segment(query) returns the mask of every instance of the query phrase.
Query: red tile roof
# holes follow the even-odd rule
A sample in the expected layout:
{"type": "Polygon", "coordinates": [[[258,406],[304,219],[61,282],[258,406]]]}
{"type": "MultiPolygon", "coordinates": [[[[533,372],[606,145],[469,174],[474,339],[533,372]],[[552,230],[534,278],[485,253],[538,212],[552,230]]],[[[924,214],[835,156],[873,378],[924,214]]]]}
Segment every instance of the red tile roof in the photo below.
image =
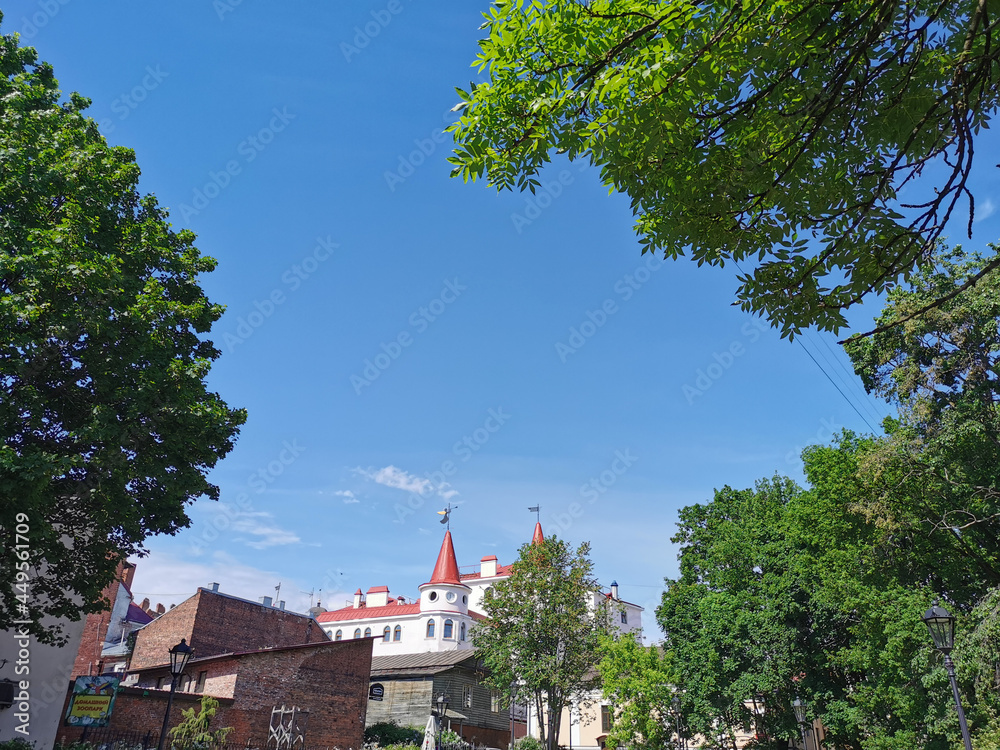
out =
{"type": "Polygon", "coordinates": [[[371,594],[372,593],[377,593],[384,592],[388,593],[389,590],[388,587],[383,585],[384,586],[378,586],[370,588],[367,593],[371,594]]]}
{"type": "Polygon", "coordinates": [[[367,607],[363,605],[357,609],[352,606],[319,614],[315,619],[321,623],[388,617],[397,617],[403,615],[419,614],[420,610],[419,602],[412,604],[394,604],[378,607],[367,607]]]}

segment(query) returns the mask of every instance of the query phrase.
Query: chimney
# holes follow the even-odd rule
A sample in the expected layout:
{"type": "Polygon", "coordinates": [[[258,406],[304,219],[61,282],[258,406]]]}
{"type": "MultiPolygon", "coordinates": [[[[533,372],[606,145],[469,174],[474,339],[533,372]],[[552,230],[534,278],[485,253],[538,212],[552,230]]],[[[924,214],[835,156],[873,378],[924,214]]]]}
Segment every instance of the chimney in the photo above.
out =
{"type": "Polygon", "coordinates": [[[362,603],[362,593],[359,587],[354,594],[353,603],[353,607],[356,609],[361,607],[362,603]]]}
{"type": "Polygon", "coordinates": [[[136,566],[133,564],[127,562],[123,563],[123,567],[121,579],[129,590],[131,590],[133,580],[136,566]]]}
{"type": "Polygon", "coordinates": [[[139,607],[144,611],[148,612],[150,608],[150,601],[148,597],[147,597],[142,600],[142,602],[139,607]]]}
{"type": "Polygon", "coordinates": [[[262,605],[266,607],[272,607],[272,598],[269,596],[261,596],[259,600],[262,605]]]}
{"type": "Polygon", "coordinates": [[[211,583],[210,584],[210,590],[214,593],[218,593],[219,591],[219,585],[221,585],[217,582],[213,582],[211,583]]]}
{"type": "Polygon", "coordinates": [[[163,604],[162,603],[158,603],[155,610],[158,615],[165,613],[165,608],[163,604]]]}
{"type": "Polygon", "coordinates": [[[611,591],[611,598],[616,601],[620,600],[619,599],[619,594],[617,581],[612,581],[610,589],[611,591]]]}
{"type": "Polygon", "coordinates": [[[365,598],[366,607],[376,607],[387,606],[389,591],[387,586],[378,586],[369,589],[365,598]]]}
{"type": "Polygon", "coordinates": [[[497,575],[497,571],[498,561],[496,556],[486,556],[481,559],[481,577],[485,578],[488,577],[493,577],[497,575]]]}
{"type": "Polygon", "coordinates": [[[285,610],[285,600],[280,600],[277,604],[277,608],[281,610],[285,610]]]}

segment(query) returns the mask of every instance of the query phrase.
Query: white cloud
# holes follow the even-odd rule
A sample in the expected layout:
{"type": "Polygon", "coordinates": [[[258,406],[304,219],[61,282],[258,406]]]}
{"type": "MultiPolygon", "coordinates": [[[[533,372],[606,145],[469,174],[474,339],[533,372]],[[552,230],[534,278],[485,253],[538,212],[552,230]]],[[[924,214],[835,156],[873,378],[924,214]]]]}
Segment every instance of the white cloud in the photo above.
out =
{"type": "Polygon", "coordinates": [[[365,477],[379,484],[423,496],[430,492],[434,492],[445,500],[449,500],[459,494],[449,483],[443,482],[436,484],[428,478],[422,478],[391,465],[378,469],[370,468],[364,469],[358,467],[354,469],[354,473],[365,477]]]}
{"type": "Polygon", "coordinates": [[[434,487],[433,483],[428,479],[418,477],[394,466],[390,465],[380,469],[366,469],[356,468],[354,472],[378,483],[388,487],[418,494],[423,494],[434,487]]]}
{"type": "MultiPolygon", "coordinates": [[[[211,507],[210,516],[203,532],[203,542],[213,542],[223,534],[240,533],[250,537],[233,537],[232,541],[243,543],[255,549],[265,549],[270,547],[297,544],[301,544],[301,538],[294,532],[274,525],[272,513],[262,511],[240,510],[232,504],[220,503],[211,507]]],[[[193,543],[192,548],[196,552],[204,549],[208,544],[193,543]]]]}
{"type": "MultiPolygon", "coordinates": [[[[209,587],[212,582],[218,582],[222,593],[258,602],[261,596],[275,596],[275,587],[281,583],[279,598],[286,601],[286,609],[304,614],[310,606],[309,590],[315,582],[306,583],[275,572],[246,565],[224,551],[215,551],[202,560],[194,561],[186,557],[175,557],[169,553],[153,550],[147,557],[131,560],[137,564],[132,590],[138,604],[148,596],[152,606],[162,602],[166,608],[178,604],[194,595],[199,587],[209,587]]],[[[341,590],[329,578],[322,583],[329,587],[322,592],[324,600],[334,601],[341,598],[341,590]]]]}
{"type": "Polygon", "coordinates": [[[342,497],[345,504],[350,504],[359,503],[360,501],[354,494],[351,490],[340,490],[333,493],[336,496],[342,497]]]}
{"type": "Polygon", "coordinates": [[[977,207],[975,221],[977,223],[988,218],[994,214],[996,210],[996,206],[991,198],[988,198],[977,207]]]}

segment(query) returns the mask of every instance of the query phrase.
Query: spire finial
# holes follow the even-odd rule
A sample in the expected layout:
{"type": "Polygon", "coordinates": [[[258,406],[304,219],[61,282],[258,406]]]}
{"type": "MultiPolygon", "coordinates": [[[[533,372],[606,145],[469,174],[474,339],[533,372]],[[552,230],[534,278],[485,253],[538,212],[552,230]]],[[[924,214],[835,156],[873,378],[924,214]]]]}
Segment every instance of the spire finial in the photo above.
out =
{"type": "Polygon", "coordinates": [[[439,522],[446,525],[446,529],[450,531],[450,514],[454,509],[449,503],[444,510],[436,512],[444,517],[439,522]]]}

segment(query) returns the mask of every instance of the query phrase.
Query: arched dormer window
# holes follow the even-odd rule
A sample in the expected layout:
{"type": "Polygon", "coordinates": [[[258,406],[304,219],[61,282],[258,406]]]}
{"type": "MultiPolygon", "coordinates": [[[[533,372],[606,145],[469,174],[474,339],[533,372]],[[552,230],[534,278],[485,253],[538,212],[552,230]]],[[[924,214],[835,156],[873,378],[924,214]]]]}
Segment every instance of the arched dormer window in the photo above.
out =
{"type": "Polygon", "coordinates": [[[460,626],[460,640],[465,642],[466,638],[466,625],[463,621],[460,626]]]}
{"type": "Polygon", "coordinates": [[[338,629],[335,634],[334,639],[336,641],[341,641],[343,637],[343,631],[340,629],[338,629]]]}
{"type": "Polygon", "coordinates": [[[390,640],[390,635],[391,631],[389,626],[384,627],[383,636],[383,642],[389,642],[390,640]]]}
{"type": "Polygon", "coordinates": [[[364,633],[364,637],[367,638],[371,637],[372,633],[371,628],[367,626],[364,633]]]}
{"type": "Polygon", "coordinates": [[[361,638],[361,632],[360,628],[357,628],[354,632],[354,639],[358,639],[361,638]]]}
{"type": "Polygon", "coordinates": [[[435,634],[435,622],[433,618],[428,620],[426,628],[426,638],[433,638],[435,634]]]}
{"type": "Polygon", "coordinates": [[[453,621],[449,619],[444,621],[443,630],[443,638],[448,639],[453,638],[453,621]]]}
{"type": "Polygon", "coordinates": [[[397,625],[394,629],[393,636],[393,640],[397,642],[401,640],[401,626],[397,625]]]}

